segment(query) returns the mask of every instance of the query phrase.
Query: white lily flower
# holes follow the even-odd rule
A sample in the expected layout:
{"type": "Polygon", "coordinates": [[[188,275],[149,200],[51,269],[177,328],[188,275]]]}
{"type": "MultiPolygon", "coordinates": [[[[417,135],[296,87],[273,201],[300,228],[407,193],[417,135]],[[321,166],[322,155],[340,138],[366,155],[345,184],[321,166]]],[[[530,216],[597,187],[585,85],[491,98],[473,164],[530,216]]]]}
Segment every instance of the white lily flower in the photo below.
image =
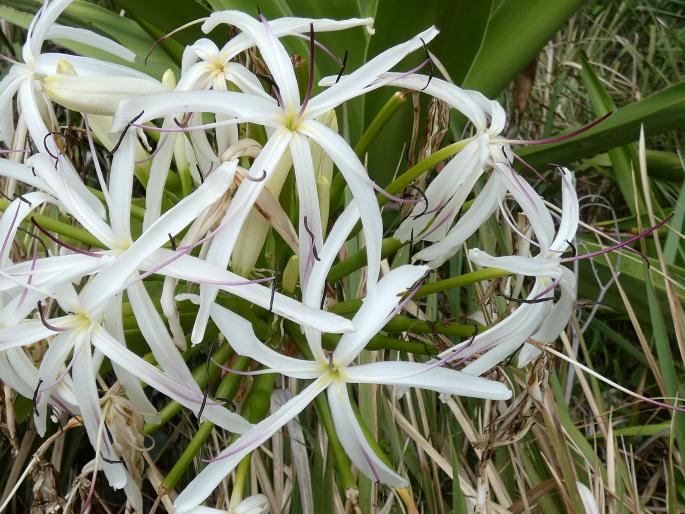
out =
{"type": "MultiPolygon", "coordinates": [[[[178,112],[208,112],[229,116],[231,122],[250,122],[266,125],[272,133],[262,151],[254,161],[249,174],[253,177],[263,177],[258,181],[246,181],[239,188],[226,213],[232,222],[214,238],[207,254],[207,261],[224,268],[228,264],[244,221],[284,152],[289,149],[293,159],[300,205],[299,224],[302,284],[306,282],[318,249],[322,246],[323,240],[316,180],[312,165],[310,139],[318,144],[332,159],[343,174],[355,198],[364,208],[360,210],[368,257],[368,282],[374,285],[380,270],[380,247],[382,236],[382,222],[379,209],[373,193],[374,185],[361,162],[341,136],[318,122],[316,118],[346,101],[372,90],[374,81],[414,50],[434,38],[438,31],[432,27],[407,42],[387,50],[319,95],[311,97],[311,79],[307,94],[301,103],[293,65],[286,51],[266,21],[260,22],[242,12],[226,11],[211,16],[203,25],[203,30],[209,31],[220,23],[228,23],[237,27],[254,41],[273,77],[278,100],[240,93],[217,91],[176,92],[123,101],[116,114],[113,129],[121,129],[134,117],[142,112],[139,123],[178,112]]],[[[204,287],[201,292],[202,300],[192,336],[194,343],[202,339],[212,303],[217,293],[217,287],[204,287]]]]}
{"type": "MultiPolygon", "coordinates": [[[[300,394],[287,402],[276,412],[259,423],[216,457],[188,486],[174,502],[178,513],[189,512],[205,499],[220,482],[247,454],[266,441],[277,431],[310,404],[317,395],[326,390],[337,432],[343,446],[358,469],[371,478],[396,487],[406,486],[406,480],[394,472],[374,453],[357,421],[347,390],[347,384],[368,383],[417,387],[437,391],[444,394],[455,394],[494,399],[508,399],[512,393],[502,384],[452,370],[410,362],[381,362],[354,366],[354,361],[370,340],[396,311],[405,292],[426,274],[428,267],[407,265],[393,270],[380,280],[367,296],[352,322],[356,331],[342,336],[336,349],[327,358],[321,346],[321,331],[304,330],[315,360],[303,360],[285,356],[269,348],[257,339],[249,322],[215,303],[211,309],[211,317],[237,353],[250,357],[273,371],[295,378],[314,380],[300,394]]],[[[328,270],[334,260],[341,243],[354,225],[358,214],[353,204],[346,211],[333,228],[312,274],[305,298],[320,299],[328,270]]],[[[180,295],[178,299],[188,299],[199,304],[200,298],[196,295],[180,295]]]]}
{"type": "MultiPolygon", "coordinates": [[[[540,327],[529,336],[536,341],[547,342],[556,339],[569,322],[575,303],[577,292],[577,280],[575,274],[561,263],[562,254],[572,246],[579,224],[579,204],[573,181],[573,176],[567,168],[561,168],[562,178],[562,212],[560,224],[555,237],[547,223],[540,224],[537,230],[547,230],[546,234],[538,234],[538,241],[552,241],[546,246],[541,246],[539,253],[532,258],[520,256],[493,257],[478,249],[472,249],[469,253],[469,258],[480,266],[501,268],[520,275],[536,277],[536,288],[544,288],[543,292],[528,297],[535,301],[559,286],[561,293],[560,298],[549,308],[540,327]]],[[[540,350],[527,343],[519,352],[518,365],[524,366],[540,354],[540,350]]],[[[509,354],[518,349],[519,345],[510,345],[505,349],[500,349],[500,353],[507,353],[502,358],[506,358],[509,354]]]]}
{"type": "Polygon", "coordinates": [[[10,145],[14,132],[12,99],[17,95],[17,102],[21,109],[20,123],[25,123],[31,137],[38,149],[56,154],[57,149],[55,143],[49,139],[45,141],[46,136],[55,126],[55,118],[50,101],[43,88],[43,79],[48,75],[55,74],[58,62],[67,58],[80,76],[85,77],[99,75],[125,77],[152,80],[144,74],[119,65],[85,57],[56,53],[41,53],[41,49],[45,41],[51,39],[65,39],[88,45],[105,51],[124,60],[132,61],[136,55],[122,45],[91,31],[79,28],[61,26],[55,23],[60,14],[71,4],[72,0],[55,0],[44,2],[29,26],[27,37],[22,49],[22,62],[15,63],[0,83],[0,140],[10,145]]]}
{"type": "MultiPolygon", "coordinates": [[[[242,64],[233,60],[241,53],[255,46],[255,42],[248,33],[241,33],[232,38],[220,50],[212,40],[204,38],[185,48],[182,63],[182,75],[174,90],[179,91],[208,90],[227,91],[227,83],[235,85],[240,91],[270,99],[258,78],[242,64]]],[[[161,148],[153,158],[146,196],[146,210],[144,223],[147,228],[160,214],[162,192],[177,139],[181,136],[185,141],[185,135],[177,132],[165,132],[160,141],[161,148]]],[[[372,27],[373,19],[353,19],[340,21],[290,17],[277,19],[270,23],[271,29],[276,37],[292,35],[301,35],[309,31],[311,24],[316,32],[336,31],[358,26],[372,27]]],[[[217,150],[215,155],[203,132],[191,132],[190,138],[196,148],[193,153],[197,155],[200,168],[205,171],[219,164],[219,157],[232,145],[238,141],[238,131],[236,125],[216,126],[217,150]]],[[[174,114],[164,118],[162,127],[168,129],[175,126],[174,114]]],[[[189,126],[201,124],[201,117],[193,114],[188,121],[189,126]]],[[[225,114],[216,113],[216,121],[221,122],[231,118],[225,114]]],[[[209,17],[223,19],[222,12],[216,12],[209,17]]],[[[205,32],[211,31],[211,25],[202,25],[205,32]]]]}

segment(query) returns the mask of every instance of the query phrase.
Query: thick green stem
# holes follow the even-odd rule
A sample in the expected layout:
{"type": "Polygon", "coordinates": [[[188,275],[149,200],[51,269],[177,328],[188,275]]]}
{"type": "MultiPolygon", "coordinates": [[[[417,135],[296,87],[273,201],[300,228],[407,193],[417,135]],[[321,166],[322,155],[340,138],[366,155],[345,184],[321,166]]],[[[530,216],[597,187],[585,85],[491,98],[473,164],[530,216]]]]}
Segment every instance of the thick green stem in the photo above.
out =
{"type": "MultiPolygon", "coordinates": [[[[170,490],[174,488],[201,449],[204,443],[212,433],[214,426],[213,422],[205,421],[202,424],[164,480],[162,486],[166,490],[170,490]]],[[[229,400],[233,398],[238,390],[242,376],[235,374],[228,374],[224,378],[217,389],[215,397],[229,400]]],[[[233,369],[242,370],[246,369],[250,361],[249,358],[240,356],[233,365],[233,369]]]]}
{"type": "MultiPolygon", "coordinates": [[[[85,230],[74,226],[70,224],[48,216],[37,214],[31,214],[40,225],[49,231],[55,232],[60,235],[83,243],[90,246],[100,248],[107,248],[104,244],[98,240],[85,230]]],[[[4,212],[9,207],[10,201],[2,199],[0,202],[0,211],[4,212]]]]}
{"type": "MultiPolygon", "coordinates": [[[[379,134],[382,129],[402,105],[406,102],[407,96],[406,92],[396,92],[390,97],[377,114],[360,138],[355,147],[355,152],[360,159],[363,159],[366,152],[371,144],[379,134]]],[[[336,210],[342,207],[342,203],[344,199],[343,191],[345,186],[345,180],[340,172],[334,178],[331,187],[331,197],[333,204],[332,209],[336,210]]]]}
{"type": "MultiPolygon", "coordinates": [[[[182,405],[175,401],[170,401],[160,412],[160,424],[146,424],[143,432],[147,435],[152,433],[160,428],[182,410],[182,405]]],[[[219,367],[210,360],[209,371],[209,375],[207,372],[207,365],[204,363],[194,369],[192,375],[199,387],[202,388],[213,381],[219,375],[219,367]]],[[[228,344],[224,344],[215,353],[212,360],[218,362],[224,362],[230,357],[232,350],[228,344]]],[[[234,369],[238,364],[234,364],[234,369]]],[[[237,360],[240,361],[242,357],[237,360]]]]}
{"type": "MultiPolygon", "coordinates": [[[[362,249],[335,265],[331,267],[328,276],[329,282],[334,282],[350,274],[366,265],[367,259],[366,250],[362,249]]],[[[384,238],[382,244],[381,253],[381,257],[385,258],[395,253],[403,244],[394,238],[384,238]]]]}

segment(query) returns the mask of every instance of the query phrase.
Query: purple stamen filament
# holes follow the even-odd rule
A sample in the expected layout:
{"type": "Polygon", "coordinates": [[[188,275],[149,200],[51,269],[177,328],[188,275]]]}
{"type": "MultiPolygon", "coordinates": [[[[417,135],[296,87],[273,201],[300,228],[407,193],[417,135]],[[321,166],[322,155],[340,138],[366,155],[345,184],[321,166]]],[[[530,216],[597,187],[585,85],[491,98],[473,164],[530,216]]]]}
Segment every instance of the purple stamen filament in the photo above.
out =
{"type": "Polygon", "coordinates": [[[69,328],[56,327],[56,326],[50,324],[47,319],[45,315],[41,301],[37,301],[37,309],[39,313],[40,319],[43,325],[50,330],[57,332],[65,332],[69,330],[69,328]]]}
{"type": "Polygon", "coordinates": [[[102,253],[85,250],[65,242],[56,237],[49,232],[36,221],[35,217],[31,216],[31,220],[34,226],[41,232],[54,242],[70,250],[80,254],[87,255],[93,257],[99,258],[103,256],[102,253]]]}
{"type": "Polygon", "coordinates": [[[309,74],[307,88],[306,92],[305,97],[300,108],[299,115],[301,117],[311,97],[313,88],[314,76],[315,51],[314,28],[313,23],[310,23],[310,45],[309,74]]]}
{"type": "Polygon", "coordinates": [[[660,222],[646,230],[622,242],[600,250],[581,255],[561,259],[561,262],[571,262],[591,258],[611,252],[619,249],[646,236],[655,231],[672,219],[675,213],[671,213],[670,215],[660,222]]]}

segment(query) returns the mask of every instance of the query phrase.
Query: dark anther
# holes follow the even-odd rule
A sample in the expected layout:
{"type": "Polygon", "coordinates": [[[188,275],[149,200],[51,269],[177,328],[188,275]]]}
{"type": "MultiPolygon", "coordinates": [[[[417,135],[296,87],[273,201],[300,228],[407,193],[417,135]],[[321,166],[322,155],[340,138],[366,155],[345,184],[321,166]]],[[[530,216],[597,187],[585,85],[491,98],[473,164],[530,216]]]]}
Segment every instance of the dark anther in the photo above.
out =
{"type": "MultiPolygon", "coordinates": [[[[29,201],[21,195],[17,195],[17,199],[18,198],[25,203],[30,206],[32,206],[31,202],[29,201]]],[[[11,202],[14,200],[4,193],[5,192],[0,191],[0,195],[6,199],[11,202]]]]}
{"type": "Polygon", "coordinates": [[[225,403],[224,407],[227,407],[230,411],[235,412],[238,410],[236,405],[234,401],[228,398],[215,396],[215,400],[220,401],[225,403]]]}
{"type": "Polygon", "coordinates": [[[40,300],[37,303],[37,309],[39,313],[40,319],[43,325],[50,330],[57,332],[62,332],[67,329],[57,327],[50,324],[45,316],[42,304],[40,300]]]}
{"type": "Polygon", "coordinates": [[[554,300],[554,297],[549,297],[534,299],[524,299],[516,298],[504,295],[501,295],[506,299],[513,302],[517,303],[528,304],[536,304],[554,300]]]}
{"type": "MultiPolygon", "coordinates": [[[[59,156],[54,155],[50,150],[47,145],[47,141],[48,137],[53,136],[53,140],[54,140],[54,136],[57,135],[63,138],[66,143],[66,138],[61,133],[57,132],[51,132],[53,131],[46,133],[43,139],[43,145],[45,150],[50,156],[50,157],[56,161],[56,164],[59,160],[59,156]]],[[[58,152],[59,154],[59,150],[58,148],[58,152]]]]}
{"type": "Polygon", "coordinates": [[[142,111],[129,121],[126,126],[122,131],[118,139],[116,144],[110,152],[110,154],[115,154],[121,144],[126,133],[131,126],[139,119],[144,115],[144,111],[142,111]]]}
{"type": "Polygon", "coordinates": [[[42,246],[46,257],[50,256],[49,255],[47,246],[43,240],[43,239],[22,227],[17,227],[17,230],[25,233],[31,237],[39,242],[42,246]]]}
{"type": "Polygon", "coordinates": [[[513,353],[507,358],[502,367],[508,367],[511,362],[518,351],[524,346],[525,342],[523,343],[521,343],[513,353]]]}
{"type": "Polygon", "coordinates": [[[176,251],[177,250],[177,246],[175,238],[171,233],[168,233],[169,240],[171,245],[172,251],[176,251]]]}
{"type": "MultiPolygon", "coordinates": [[[[40,390],[40,388],[43,382],[43,379],[39,379],[36,387],[34,391],[32,400],[34,408],[34,411],[37,407],[37,401],[40,390]]],[[[36,415],[38,415],[38,412],[36,412],[36,415]]]]}
{"type": "Polygon", "coordinates": [[[56,243],[70,250],[80,254],[98,257],[100,256],[97,253],[82,249],[70,244],[63,241],[53,235],[49,232],[42,226],[36,221],[35,217],[32,216],[31,219],[32,224],[41,232],[51,240],[56,243]]]}
{"type": "Polygon", "coordinates": [[[428,211],[429,206],[429,202],[427,197],[425,193],[422,189],[415,185],[411,184],[409,187],[414,190],[418,192],[422,199],[424,203],[424,210],[420,213],[413,216],[414,221],[415,220],[425,215],[428,211]]]}
{"type": "Polygon", "coordinates": [[[412,227],[410,235],[409,252],[411,254],[413,253],[414,241],[414,230],[412,227]]]}
{"type": "Polygon", "coordinates": [[[434,75],[434,67],[433,62],[428,51],[425,41],[421,37],[420,41],[421,39],[426,56],[426,60],[429,65],[429,75],[428,80],[426,84],[420,91],[424,91],[429,85],[434,75]]]}
{"type": "Polygon", "coordinates": [[[111,445],[114,445],[114,438],[106,422],[103,425],[109,441],[111,445]]]}
{"type": "MultiPolygon", "coordinates": [[[[205,408],[208,396],[209,388],[209,381],[207,381],[204,390],[202,403],[197,415],[198,423],[202,424],[202,414],[205,408]]],[[[210,369],[210,365],[212,354],[214,350],[216,342],[216,339],[213,339],[209,349],[208,355],[206,363],[206,371],[207,377],[209,377],[210,369]]]]}
{"type": "Polygon", "coordinates": [[[34,177],[37,177],[37,175],[35,171],[35,168],[33,167],[31,167],[32,173],[34,177]]]}
{"type": "Polygon", "coordinates": [[[280,90],[276,82],[272,78],[262,74],[257,73],[256,76],[261,79],[262,79],[270,85],[274,91],[278,105],[282,106],[281,96],[280,94],[280,90]]]}
{"type": "Polygon", "coordinates": [[[274,278],[272,283],[270,300],[269,307],[269,312],[272,313],[274,300],[277,286],[279,269],[278,266],[278,262],[277,260],[275,261],[274,278]]]}
{"type": "Polygon", "coordinates": [[[577,255],[577,249],[575,245],[570,241],[569,240],[565,240],[566,242],[572,250],[573,252],[573,257],[576,257],[577,255]]]}
{"type": "Polygon", "coordinates": [[[125,461],[121,458],[116,460],[110,459],[101,454],[100,457],[103,461],[109,464],[120,464],[127,470],[128,470],[126,466],[125,461]]]}
{"type": "Polygon", "coordinates": [[[342,60],[341,67],[337,76],[336,79],[335,83],[338,83],[342,76],[345,70],[347,62],[348,56],[348,50],[346,49],[342,60]]]}
{"type": "Polygon", "coordinates": [[[262,170],[262,175],[259,177],[252,177],[248,175],[245,175],[245,179],[254,182],[261,182],[266,179],[267,175],[267,174],[266,170],[262,170]]]}
{"type": "Polygon", "coordinates": [[[320,310],[323,310],[324,308],[326,298],[327,294],[327,286],[328,284],[326,280],[324,283],[324,285],[323,292],[320,304],[320,310]]]}
{"type": "Polygon", "coordinates": [[[312,252],[316,261],[320,261],[321,259],[319,258],[317,250],[315,244],[315,237],[313,233],[309,227],[308,226],[307,218],[305,215],[304,220],[304,227],[311,239],[312,248],[312,252]]]}

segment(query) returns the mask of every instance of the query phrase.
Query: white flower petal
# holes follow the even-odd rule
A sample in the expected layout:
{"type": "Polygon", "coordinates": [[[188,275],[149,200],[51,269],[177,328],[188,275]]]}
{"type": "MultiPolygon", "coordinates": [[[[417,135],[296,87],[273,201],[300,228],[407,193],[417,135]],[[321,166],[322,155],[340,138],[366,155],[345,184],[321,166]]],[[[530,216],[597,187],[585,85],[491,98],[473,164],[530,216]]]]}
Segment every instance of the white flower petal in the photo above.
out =
{"type": "Polygon", "coordinates": [[[432,268],[437,268],[458,251],[466,240],[477,231],[480,226],[486,221],[499,206],[506,193],[506,187],[499,175],[493,175],[489,180],[471,207],[459,220],[442,241],[435,243],[417,253],[413,258],[414,260],[431,261],[427,264],[432,268]]]}
{"type": "MultiPolygon", "coordinates": [[[[277,372],[291,377],[303,379],[314,379],[321,375],[323,371],[320,364],[312,361],[303,360],[283,355],[273,350],[261,342],[254,333],[251,323],[233,312],[215,303],[211,310],[211,317],[236,353],[250,358],[277,372]]],[[[199,296],[195,295],[184,294],[176,297],[177,301],[188,300],[199,305],[199,296]]]]}
{"type": "MultiPolygon", "coordinates": [[[[138,377],[128,371],[128,370],[116,363],[111,363],[118,380],[123,387],[127,397],[140,414],[144,416],[146,422],[151,423],[160,423],[161,421],[157,410],[147,397],[145,393],[138,377]]],[[[126,346],[126,341],[124,332],[122,310],[122,295],[118,294],[109,303],[107,308],[104,313],[104,326],[107,331],[112,334],[114,339],[126,346]]]]}
{"type": "Polygon", "coordinates": [[[115,239],[120,243],[131,243],[130,224],[134,161],[135,161],[135,142],[136,136],[135,131],[129,130],[123,139],[112,160],[110,172],[109,185],[110,208],[109,213],[111,227],[115,239]]]}
{"type": "Polygon", "coordinates": [[[555,256],[547,259],[538,257],[508,256],[493,257],[478,248],[474,248],[469,251],[469,260],[483,267],[500,268],[518,274],[529,276],[554,276],[558,275],[559,271],[560,258],[555,256]]]}
{"type": "Polygon", "coordinates": [[[45,39],[63,39],[83,44],[106,52],[127,61],[132,62],[135,60],[135,53],[124,46],[108,38],[89,30],[81,28],[65,26],[57,24],[49,28],[45,39]]]}
{"type": "Polygon", "coordinates": [[[430,27],[408,41],[387,49],[348,75],[341,77],[340,81],[318,95],[311,100],[306,110],[308,117],[317,117],[325,112],[338,106],[348,100],[373,89],[370,85],[377,80],[379,76],[388,71],[402,60],[410,53],[420,48],[435,38],[439,32],[435,27],[430,27]]]}
{"type": "Polygon", "coordinates": [[[450,369],[439,367],[432,367],[428,364],[414,362],[388,361],[347,367],[341,376],[346,382],[397,385],[414,387],[436,391],[441,393],[487,399],[504,400],[511,398],[511,391],[502,383],[470,375],[450,369]]]}
{"type": "Polygon", "coordinates": [[[357,468],[368,477],[372,479],[394,487],[404,487],[408,486],[408,481],[389,468],[376,454],[372,447],[370,446],[353,410],[344,382],[337,380],[328,389],[328,397],[330,409],[338,436],[343,447],[350,458],[357,468]]]}
{"type": "MultiPolygon", "coordinates": [[[[114,362],[126,367],[130,372],[136,375],[147,384],[188,408],[197,415],[201,408],[203,401],[203,394],[197,394],[197,384],[182,383],[172,378],[124,347],[102,328],[97,326],[93,328],[92,342],[100,351],[114,362]]],[[[224,408],[226,412],[223,416],[211,415],[207,414],[207,418],[214,422],[218,422],[221,427],[231,432],[242,433],[252,426],[240,416],[224,408]]],[[[220,407],[209,397],[206,401],[205,409],[215,410],[220,407]]]]}
{"type": "Polygon", "coordinates": [[[216,457],[219,459],[207,465],[179,495],[174,503],[177,514],[184,514],[195,508],[210,495],[219,484],[238,464],[249,453],[262,444],[310,404],[318,394],[328,386],[331,380],[328,375],[324,375],[308,386],[274,413],[257,424],[249,431],[245,433],[216,457]]]}
{"type": "MultiPolygon", "coordinates": [[[[103,423],[96,381],[96,373],[90,347],[85,333],[81,333],[81,339],[76,343],[73,370],[73,378],[78,387],[74,388],[88,437],[93,448],[101,448],[102,456],[111,461],[117,461],[118,457],[111,445],[105,429],[99,425],[103,423]]],[[[111,463],[100,458],[100,463],[111,486],[116,489],[123,488],[127,481],[127,471],[122,463],[111,463]]]]}
{"type": "MultiPolygon", "coordinates": [[[[250,175],[258,177],[265,171],[266,177],[259,182],[245,181],[240,185],[227,210],[222,221],[222,228],[212,241],[206,257],[206,261],[220,268],[225,268],[229,261],[235,245],[242,230],[243,224],[270,176],[278,166],[292,136],[291,132],[284,129],[278,129],[268,140],[250,168],[250,175]]],[[[202,299],[198,313],[191,336],[191,341],[195,344],[203,339],[210,308],[219,289],[214,286],[202,286],[200,294],[202,299]]]]}
{"type": "Polygon", "coordinates": [[[219,11],[211,14],[202,26],[202,30],[206,33],[212,30],[217,24],[224,23],[237,27],[244,34],[250,38],[259,49],[262,57],[275,82],[278,87],[280,95],[285,105],[290,108],[296,108],[300,102],[298,84],[290,57],[281,43],[274,34],[271,28],[267,26],[268,22],[261,22],[240,11],[219,11]]]}
{"type": "Polygon", "coordinates": [[[344,177],[350,189],[359,209],[365,238],[368,265],[367,270],[367,288],[372,288],[378,278],[380,270],[380,256],[383,233],[382,221],[379,207],[373,191],[372,183],[364,167],[354,152],[341,136],[321,123],[310,120],[301,124],[300,132],[312,138],[335,163],[344,177]]]}
{"type": "MultiPolygon", "coordinates": [[[[45,183],[64,209],[76,218],[83,227],[104,244],[111,248],[115,242],[114,232],[103,220],[97,211],[93,210],[91,202],[85,200],[85,198],[95,198],[92,193],[85,188],[79,178],[77,179],[83,188],[74,188],[75,181],[71,179],[76,172],[66,159],[60,159],[57,171],[50,158],[43,154],[36,154],[29,159],[28,163],[33,166],[37,174],[45,183]],[[84,188],[86,192],[84,197],[84,188]]],[[[103,208],[102,204],[98,201],[101,209],[103,208]]]]}
{"type": "Polygon", "coordinates": [[[201,186],[188,196],[183,199],[154,223],[131,246],[115,259],[90,282],[82,292],[82,307],[93,315],[110,296],[119,292],[128,278],[143,262],[150,255],[165,244],[169,239],[169,234],[175,236],[204,211],[221,198],[230,185],[235,169],[235,161],[223,165],[209,176],[201,186]]]}
{"type": "MultiPolygon", "coordinates": [[[[159,272],[178,279],[194,282],[210,284],[214,287],[235,295],[263,308],[269,309],[272,292],[271,288],[256,284],[245,284],[246,279],[195,257],[186,255],[176,258],[172,262],[168,262],[178,255],[168,250],[159,250],[153,254],[141,268],[145,269],[158,268],[162,263],[167,263],[159,272]]],[[[353,330],[352,324],[349,320],[338,315],[305,305],[298,301],[276,291],[273,302],[273,312],[278,315],[302,325],[308,326],[332,333],[348,332],[353,330]]]]}
{"type": "Polygon", "coordinates": [[[281,125],[282,110],[275,103],[256,96],[243,93],[210,90],[208,91],[177,91],[131,98],[121,101],[114,116],[112,131],[120,131],[135,117],[143,113],[137,122],[141,123],[180,112],[190,112],[199,113],[206,112],[224,114],[253,122],[275,127],[281,125]]]}
{"type": "MultiPolygon", "coordinates": [[[[40,321],[25,321],[12,326],[0,328],[0,351],[4,351],[8,349],[29,345],[56,334],[56,332],[48,328],[40,321]]],[[[69,317],[56,318],[50,321],[58,326],[69,317]]]]}
{"type": "Polygon", "coordinates": [[[334,352],[332,358],[335,365],[342,368],[351,362],[365,346],[372,337],[386,324],[388,317],[401,301],[405,293],[419,280],[426,274],[428,268],[424,266],[403,265],[392,270],[381,279],[376,286],[365,298],[362,305],[355,315],[352,321],[356,331],[342,336],[334,352]]]}
{"type": "Polygon", "coordinates": [[[316,178],[312,161],[310,145],[304,136],[295,134],[290,143],[290,151],[292,156],[296,179],[297,192],[299,204],[299,227],[298,231],[299,247],[300,284],[305,288],[313,265],[318,256],[318,250],[323,246],[323,236],[316,178]]]}

